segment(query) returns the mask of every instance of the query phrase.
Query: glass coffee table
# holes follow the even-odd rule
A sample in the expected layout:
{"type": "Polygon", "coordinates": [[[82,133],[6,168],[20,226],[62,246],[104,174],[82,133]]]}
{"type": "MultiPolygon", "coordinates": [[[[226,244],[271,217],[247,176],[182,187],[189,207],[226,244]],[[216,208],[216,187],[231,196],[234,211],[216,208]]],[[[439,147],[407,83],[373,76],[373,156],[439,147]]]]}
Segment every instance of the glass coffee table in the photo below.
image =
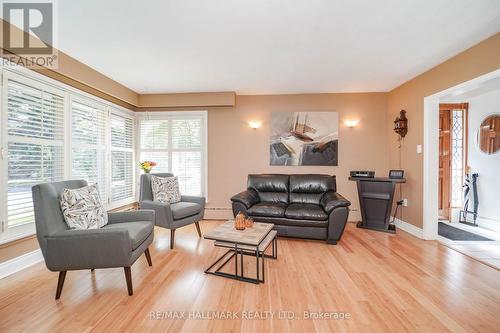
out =
{"type": "Polygon", "coordinates": [[[234,221],[230,220],[208,232],[204,233],[204,239],[215,240],[214,245],[220,247],[228,248],[228,250],[204,271],[205,273],[257,284],[265,282],[265,258],[277,259],[277,232],[273,230],[274,225],[269,223],[263,223],[255,222],[253,226],[240,231],[234,228],[234,221]],[[248,277],[244,275],[244,256],[252,256],[256,258],[256,277],[248,277]],[[220,271],[234,258],[234,274],[220,271]],[[269,255],[264,252],[272,245],[272,254],[269,255]]]}

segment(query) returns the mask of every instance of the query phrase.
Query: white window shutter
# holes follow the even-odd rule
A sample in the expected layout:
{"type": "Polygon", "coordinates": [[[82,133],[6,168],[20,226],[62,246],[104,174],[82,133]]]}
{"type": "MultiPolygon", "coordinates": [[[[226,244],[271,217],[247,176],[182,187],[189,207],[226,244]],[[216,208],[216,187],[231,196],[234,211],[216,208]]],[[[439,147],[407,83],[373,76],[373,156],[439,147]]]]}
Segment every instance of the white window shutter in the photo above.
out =
{"type": "Polygon", "coordinates": [[[140,162],[147,161],[154,161],[158,165],[154,168],[154,172],[169,172],[169,155],[168,151],[169,143],[169,120],[142,120],[140,123],[140,128],[139,133],[140,141],[139,145],[141,150],[139,158],[140,162]]]}
{"type": "Polygon", "coordinates": [[[100,106],[89,101],[81,100],[72,100],[70,105],[71,111],[71,143],[72,163],[71,170],[72,178],[86,180],[89,184],[93,183],[97,183],[101,200],[106,204],[108,199],[106,176],[106,170],[107,166],[106,159],[106,134],[107,112],[104,106],[100,106]]]}
{"type": "Polygon", "coordinates": [[[39,183],[46,182],[59,181],[64,179],[64,99],[62,91],[60,94],[46,91],[39,87],[35,82],[31,85],[8,79],[7,84],[7,218],[7,228],[14,227],[34,222],[34,218],[31,187],[39,183]]]}
{"type": "Polygon", "coordinates": [[[111,117],[111,176],[112,180],[111,185],[111,202],[117,202],[133,198],[134,196],[134,157],[133,134],[133,119],[112,112],[111,117]]]}
{"type": "Polygon", "coordinates": [[[202,140],[201,136],[202,130],[202,120],[198,118],[191,119],[172,119],[172,171],[179,179],[180,192],[187,195],[201,195],[202,187],[202,154],[201,150],[202,144],[202,140]]]}
{"type": "Polygon", "coordinates": [[[179,177],[179,184],[181,193],[187,195],[202,195],[204,190],[203,181],[205,150],[204,126],[206,126],[203,115],[196,116],[179,114],[165,116],[165,119],[144,119],[140,120],[139,131],[140,141],[139,145],[140,153],[140,161],[144,161],[148,160],[157,162],[159,164],[154,168],[154,172],[170,172],[179,177]]]}

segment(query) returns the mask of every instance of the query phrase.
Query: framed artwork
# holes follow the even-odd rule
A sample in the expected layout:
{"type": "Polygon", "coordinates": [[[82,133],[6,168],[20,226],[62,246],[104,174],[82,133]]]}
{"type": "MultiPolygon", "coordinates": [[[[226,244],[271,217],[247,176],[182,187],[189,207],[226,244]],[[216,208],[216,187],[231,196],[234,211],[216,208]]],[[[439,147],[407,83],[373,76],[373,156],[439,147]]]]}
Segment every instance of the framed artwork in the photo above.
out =
{"type": "Polygon", "coordinates": [[[328,166],[338,166],[338,112],[272,112],[270,123],[270,165],[283,165],[298,166],[305,165],[328,166]]]}

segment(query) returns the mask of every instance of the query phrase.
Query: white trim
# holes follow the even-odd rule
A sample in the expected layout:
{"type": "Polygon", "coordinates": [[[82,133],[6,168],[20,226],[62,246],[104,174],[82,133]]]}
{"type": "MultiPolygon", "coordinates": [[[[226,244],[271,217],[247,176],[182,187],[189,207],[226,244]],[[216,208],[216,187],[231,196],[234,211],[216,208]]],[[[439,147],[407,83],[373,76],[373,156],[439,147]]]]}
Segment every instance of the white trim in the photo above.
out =
{"type": "Polygon", "coordinates": [[[8,158],[7,145],[7,125],[6,127],[8,117],[6,111],[7,107],[7,90],[4,88],[7,81],[3,72],[3,65],[2,63],[1,81],[0,79],[1,89],[0,94],[1,98],[0,103],[0,164],[0,233],[0,239],[6,238],[5,231],[8,230],[7,225],[7,191],[5,189],[7,185],[7,174],[8,166],[7,162],[8,158]]]}
{"type": "Polygon", "coordinates": [[[437,238],[438,234],[438,190],[439,134],[439,108],[440,98],[445,98],[453,92],[460,90],[464,92],[476,88],[487,81],[500,76],[500,69],[476,78],[431,95],[424,98],[424,147],[423,180],[423,233],[424,239],[432,240],[437,238]]]}
{"type": "Polygon", "coordinates": [[[409,233],[414,236],[421,239],[424,239],[423,230],[411,224],[397,218],[394,219],[396,227],[404,231],[409,233]]]}
{"type": "Polygon", "coordinates": [[[18,272],[43,260],[42,251],[39,249],[22,255],[7,261],[0,263],[0,280],[8,276],[18,272]]]}
{"type": "Polygon", "coordinates": [[[2,234],[0,231],[0,244],[5,244],[22,238],[31,236],[36,233],[35,225],[32,221],[32,223],[28,223],[11,227],[9,228],[5,225],[5,230],[2,234]]]}
{"type": "MultiPolygon", "coordinates": [[[[477,225],[481,228],[484,228],[492,231],[499,232],[500,230],[500,222],[499,220],[478,216],[476,221],[477,225]]],[[[472,222],[472,219],[468,218],[469,222],[472,222]]]]}
{"type": "Polygon", "coordinates": [[[436,239],[438,230],[437,226],[438,216],[438,177],[439,155],[439,99],[430,97],[424,98],[424,137],[423,172],[423,191],[424,195],[423,200],[423,238],[429,240],[436,239]]]}

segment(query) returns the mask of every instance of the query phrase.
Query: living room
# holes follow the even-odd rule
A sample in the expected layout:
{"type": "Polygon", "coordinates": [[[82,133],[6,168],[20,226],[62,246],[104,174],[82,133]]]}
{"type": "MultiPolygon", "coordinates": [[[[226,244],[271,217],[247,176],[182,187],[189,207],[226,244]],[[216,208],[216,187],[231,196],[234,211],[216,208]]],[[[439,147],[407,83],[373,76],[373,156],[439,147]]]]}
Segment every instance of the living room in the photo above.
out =
{"type": "MultiPolygon", "coordinates": [[[[0,331],[338,331],[499,331],[500,240],[474,243],[472,253],[488,247],[483,257],[463,251],[464,245],[450,246],[438,236],[438,181],[439,103],[463,101],[473,91],[484,91],[500,74],[500,3],[496,1],[379,1],[205,2],[199,1],[135,3],[61,0],[36,2],[2,1],[2,60],[0,200],[0,331]]],[[[499,128],[488,127],[491,155],[481,157],[498,164],[499,128]]],[[[476,119],[478,124],[487,116],[500,117],[500,111],[493,108],[476,119]]],[[[496,217],[490,204],[476,213],[496,217]]]]}

